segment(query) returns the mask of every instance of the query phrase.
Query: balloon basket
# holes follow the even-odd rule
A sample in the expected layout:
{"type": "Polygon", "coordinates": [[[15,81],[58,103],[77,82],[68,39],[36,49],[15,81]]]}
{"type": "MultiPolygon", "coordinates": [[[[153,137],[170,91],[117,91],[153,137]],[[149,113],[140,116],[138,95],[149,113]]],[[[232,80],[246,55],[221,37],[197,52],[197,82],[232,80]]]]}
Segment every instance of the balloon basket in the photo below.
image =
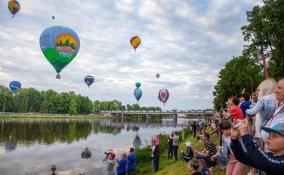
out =
{"type": "Polygon", "coordinates": [[[60,74],[57,74],[56,77],[56,79],[61,79],[61,78],[60,74]]]}

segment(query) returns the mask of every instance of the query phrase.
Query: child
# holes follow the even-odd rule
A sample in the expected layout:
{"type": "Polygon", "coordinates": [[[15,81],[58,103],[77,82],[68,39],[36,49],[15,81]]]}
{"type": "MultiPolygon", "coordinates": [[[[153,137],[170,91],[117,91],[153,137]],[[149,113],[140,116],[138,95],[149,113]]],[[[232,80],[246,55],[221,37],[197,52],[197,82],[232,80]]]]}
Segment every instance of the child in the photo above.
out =
{"type": "Polygon", "coordinates": [[[103,161],[108,163],[107,168],[107,175],[115,175],[114,169],[115,163],[115,159],[114,161],[115,157],[115,153],[111,151],[109,152],[105,152],[106,157],[103,159],[103,161]]]}
{"type": "Polygon", "coordinates": [[[232,143],[231,144],[232,150],[236,158],[241,162],[248,165],[261,170],[263,172],[270,175],[277,175],[281,174],[284,170],[284,121],[280,121],[271,127],[262,127],[262,131],[263,130],[269,133],[269,136],[267,140],[267,147],[270,152],[267,153],[262,151],[259,147],[253,140],[252,136],[248,133],[248,122],[244,122],[239,128],[233,128],[231,131],[231,139],[232,143]],[[241,137],[247,151],[245,153],[237,137],[241,137]]]}
{"type": "Polygon", "coordinates": [[[127,157],[125,153],[122,153],[121,156],[121,160],[117,160],[116,164],[117,168],[117,174],[120,175],[126,175],[126,171],[127,161],[126,162],[127,158],[127,157]]]}
{"type": "Polygon", "coordinates": [[[186,143],[187,149],[186,153],[182,152],[181,152],[180,156],[181,160],[186,161],[184,162],[189,162],[193,157],[194,156],[192,148],[192,143],[190,142],[186,142],[185,145],[186,143]]]}
{"type": "Polygon", "coordinates": [[[198,172],[199,166],[199,164],[197,160],[191,160],[189,163],[188,167],[189,171],[193,174],[190,175],[201,175],[199,171],[198,172]]]}
{"type": "Polygon", "coordinates": [[[128,157],[127,172],[128,175],[133,175],[134,173],[134,172],[136,165],[136,154],[134,152],[135,149],[132,147],[131,146],[128,157]]]}
{"type": "Polygon", "coordinates": [[[206,168],[206,164],[205,160],[201,159],[198,160],[199,163],[200,175],[211,175],[210,170],[209,172],[208,168],[206,168]]]}

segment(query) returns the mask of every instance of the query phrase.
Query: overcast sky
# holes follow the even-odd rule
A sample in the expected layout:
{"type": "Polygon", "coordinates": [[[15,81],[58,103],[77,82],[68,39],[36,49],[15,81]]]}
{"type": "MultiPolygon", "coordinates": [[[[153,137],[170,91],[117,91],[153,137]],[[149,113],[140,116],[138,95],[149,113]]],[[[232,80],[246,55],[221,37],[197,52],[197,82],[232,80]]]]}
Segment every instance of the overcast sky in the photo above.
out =
{"type": "Polygon", "coordinates": [[[133,93],[137,81],[141,82],[143,95],[139,103],[144,106],[161,106],[157,98],[159,89],[166,88],[170,91],[170,97],[164,109],[198,109],[214,107],[212,103],[213,98],[212,91],[218,79],[218,71],[234,56],[240,56],[244,43],[240,27],[246,24],[246,12],[261,1],[259,0],[140,0],[59,0],[19,0],[21,7],[20,12],[12,19],[7,7],[8,0],[0,0],[0,85],[8,86],[11,80],[19,80],[24,88],[33,87],[40,90],[53,89],[59,92],[68,91],[74,91],[95,100],[118,100],[126,104],[136,103],[133,93]],[[44,29],[56,25],[71,27],[79,35],[81,46],[77,56],[61,73],[61,79],[57,81],[55,71],[43,55],[39,46],[39,38],[44,29]],[[128,40],[136,34],[142,38],[142,43],[135,53],[128,40]],[[84,75],[95,75],[95,82],[91,88],[87,88],[83,81],[84,75]],[[159,80],[155,76],[156,72],[161,74],[159,80]],[[54,15],[56,20],[51,20],[54,15]]]}

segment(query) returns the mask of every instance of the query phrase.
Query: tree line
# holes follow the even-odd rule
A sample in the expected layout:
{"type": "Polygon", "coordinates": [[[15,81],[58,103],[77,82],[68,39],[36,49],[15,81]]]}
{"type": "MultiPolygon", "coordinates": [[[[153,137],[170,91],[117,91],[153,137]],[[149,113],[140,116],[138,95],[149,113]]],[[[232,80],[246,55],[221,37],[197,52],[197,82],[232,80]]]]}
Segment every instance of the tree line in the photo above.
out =
{"type": "Polygon", "coordinates": [[[16,93],[12,93],[7,87],[0,86],[0,112],[8,112],[29,113],[27,112],[36,113],[64,114],[69,114],[73,115],[78,114],[86,114],[95,113],[102,110],[161,110],[161,107],[142,107],[137,104],[129,105],[131,104],[124,105],[119,101],[115,100],[111,101],[93,101],[89,99],[89,97],[82,96],[73,92],[65,92],[59,93],[53,90],[39,91],[33,88],[26,88],[18,89],[16,93]]]}
{"type": "Polygon", "coordinates": [[[268,67],[269,77],[273,78],[277,80],[284,78],[284,17],[284,0],[263,0],[263,5],[259,6],[260,5],[254,6],[252,10],[247,12],[247,18],[248,24],[242,27],[243,36],[246,43],[243,52],[241,56],[232,58],[219,73],[219,79],[214,88],[213,94],[214,96],[214,108],[219,110],[225,107],[225,103],[230,96],[240,96],[243,90],[250,93],[255,91],[260,82],[264,80],[263,71],[263,65],[260,59],[264,53],[268,55],[268,67]]]}

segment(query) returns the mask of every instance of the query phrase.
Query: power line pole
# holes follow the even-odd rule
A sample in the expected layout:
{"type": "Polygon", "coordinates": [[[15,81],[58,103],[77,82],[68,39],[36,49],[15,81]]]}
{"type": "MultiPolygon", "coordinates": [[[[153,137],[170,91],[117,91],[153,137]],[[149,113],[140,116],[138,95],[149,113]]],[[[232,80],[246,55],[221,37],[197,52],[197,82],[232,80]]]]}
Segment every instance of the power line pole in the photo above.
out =
{"type": "Polygon", "coordinates": [[[263,62],[264,69],[264,73],[265,79],[268,79],[269,78],[268,74],[268,70],[266,62],[267,57],[268,59],[268,54],[262,54],[261,59],[263,62]]]}

